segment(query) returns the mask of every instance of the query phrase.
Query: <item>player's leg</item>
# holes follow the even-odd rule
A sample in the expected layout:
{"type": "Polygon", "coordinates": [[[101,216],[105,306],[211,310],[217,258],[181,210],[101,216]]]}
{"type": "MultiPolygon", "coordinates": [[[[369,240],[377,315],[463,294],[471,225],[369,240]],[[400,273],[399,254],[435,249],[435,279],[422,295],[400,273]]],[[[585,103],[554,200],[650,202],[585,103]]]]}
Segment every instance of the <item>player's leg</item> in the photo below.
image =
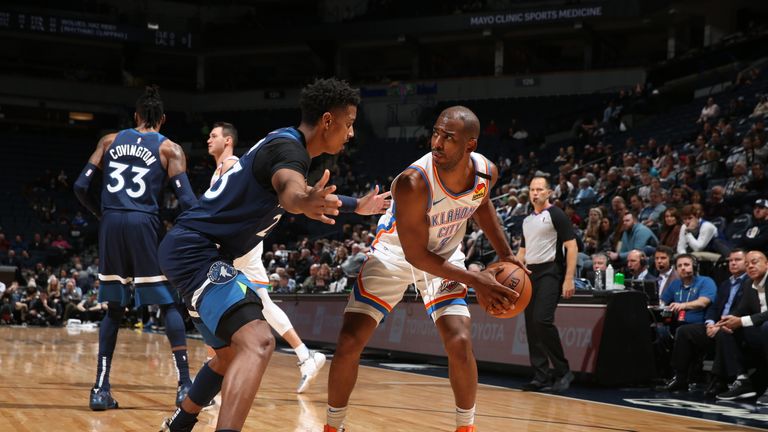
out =
{"type": "Polygon", "coordinates": [[[357,379],[361,354],[381,320],[401,300],[407,286],[412,281],[413,277],[409,270],[383,262],[375,256],[370,256],[363,265],[353,288],[353,292],[345,310],[343,324],[338,339],[329,373],[328,388],[328,405],[326,415],[326,431],[334,431],[341,430],[347,411],[349,400],[357,379]]]}
{"type": "Polygon", "coordinates": [[[264,268],[262,260],[263,243],[260,243],[245,255],[234,260],[233,265],[247,277],[257,288],[257,294],[261,300],[263,307],[262,313],[269,324],[294,350],[299,360],[298,364],[301,375],[297,389],[297,393],[302,393],[306,390],[325,364],[326,359],[324,354],[309,350],[293,328],[289,318],[282,309],[277,306],[271,299],[267,290],[269,285],[266,269],[264,268]]]}
{"type": "MultiPolygon", "coordinates": [[[[425,275],[425,280],[421,280],[415,285],[421,292],[427,313],[431,316],[437,327],[448,357],[449,380],[454,394],[456,409],[456,422],[457,430],[464,431],[474,430],[474,418],[478,376],[476,360],[473,353],[471,333],[471,321],[469,311],[466,303],[467,287],[459,282],[436,278],[426,279],[425,275]]],[[[457,250],[450,260],[453,265],[464,268],[464,254],[457,250]]]]}
{"type": "Polygon", "coordinates": [[[184,398],[191,384],[186,339],[186,331],[184,321],[177,305],[179,301],[178,295],[160,269],[158,254],[159,233],[162,229],[159,219],[153,215],[137,214],[131,215],[132,229],[130,258],[134,269],[135,299],[137,308],[143,305],[159,305],[165,319],[165,332],[169,341],[177,372],[177,392],[175,404],[178,406],[184,398]]]}
{"type": "Polygon", "coordinates": [[[116,344],[118,332],[125,311],[125,307],[129,301],[129,289],[131,271],[130,264],[124,253],[122,239],[122,230],[123,224],[122,215],[108,212],[102,218],[99,233],[99,271],[100,287],[98,295],[98,302],[108,302],[108,309],[101,323],[99,330],[99,346],[98,350],[96,380],[89,397],[89,406],[92,410],[99,411],[118,407],[118,403],[112,398],[110,380],[109,382],[112,359],[116,344]]]}

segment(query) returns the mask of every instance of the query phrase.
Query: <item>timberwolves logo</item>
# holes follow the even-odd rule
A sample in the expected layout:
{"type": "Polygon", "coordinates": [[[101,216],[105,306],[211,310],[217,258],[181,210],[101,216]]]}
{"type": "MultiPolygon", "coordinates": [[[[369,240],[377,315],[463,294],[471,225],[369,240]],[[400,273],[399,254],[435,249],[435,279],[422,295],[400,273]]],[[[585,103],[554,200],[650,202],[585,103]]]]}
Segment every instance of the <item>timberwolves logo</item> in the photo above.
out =
{"type": "Polygon", "coordinates": [[[207,274],[208,279],[214,284],[224,284],[234,279],[237,274],[237,270],[231,265],[221,261],[217,261],[212,264],[207,274]]]}
{"type": "Polygon", "coordinates": [[[449,293],[459,288],[461,288],[461,284],[459,282],[455,281],[447,280],[443,280],[438,291],[438,294],[447,293],[449,293]]]}
{"type": "Polygon", "coordinates": [[[474,190],[472,198],[473,202],[475,200],[481,199],[486,195],[487,191],[487,190],[486,186],[484,182],[480,182],[476,187],[474,190]]]}

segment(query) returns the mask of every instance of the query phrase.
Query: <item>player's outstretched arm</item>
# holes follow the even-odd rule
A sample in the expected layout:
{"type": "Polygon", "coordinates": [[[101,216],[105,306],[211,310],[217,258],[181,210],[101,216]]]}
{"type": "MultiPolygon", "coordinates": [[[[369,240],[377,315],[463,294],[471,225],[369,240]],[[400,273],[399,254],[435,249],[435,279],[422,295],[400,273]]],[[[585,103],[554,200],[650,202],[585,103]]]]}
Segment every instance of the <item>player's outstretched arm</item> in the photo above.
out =
{"type": "Polygon", "coordinates": [[[346,213],[356,213],[362,215],[373,215],[385,213],[391,204],[391,192],[386,192],[379,194],[379,186],[377,185],[363,197],[358,198],[342,195],[335,195],[342,203],[339,211],[346,213]]]}
{"type": "Polygon", "coordinates": [[[286,211],[296,214],[302,213],[311,218],[329,224],[334,224],[335,220],[329,217],[338,215],[341,202],[333,193],[337,189],[334,185],[326,186],[331,174],[327,168],[320,179],[314,186],[310,187],[306,184],[306,178],[296,170],[285,168],[280,168],[272,176],[273,189],[277,192],[279,203],[286,211]]]}
{"type": "Polygon", "coordinates": [[[101,166],[104,153],[114,140],[116,134],[112,133],[106,135],[100,139],[95,150],[90,157],[88,162],[74,184],[74,193],[83,206],[100,219],[101,213],[100,203],[89,193],[89,188],[96,170],[101,170],[101,166]]]}
{"type": "Polygon", "coordinates": [[[178,199],[181,210],[184,211],[196,205],[197,201],[186,173],[186,158],[183,149],[173,141],[165,140],[160,146],[161,159],[165,159],[165,165],[167,170],[167,174],[171,182],[172,188],[178,199]]]}

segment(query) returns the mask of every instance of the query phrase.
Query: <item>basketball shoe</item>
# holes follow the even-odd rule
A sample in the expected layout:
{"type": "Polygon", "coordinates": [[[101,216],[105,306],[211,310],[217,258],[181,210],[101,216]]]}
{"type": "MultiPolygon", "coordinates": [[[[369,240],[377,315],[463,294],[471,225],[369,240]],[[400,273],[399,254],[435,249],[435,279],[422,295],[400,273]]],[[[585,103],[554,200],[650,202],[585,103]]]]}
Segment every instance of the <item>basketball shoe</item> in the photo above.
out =
{"type": "Polygon", "coordinates": [[[476,432],[477,430],[476,426],[474,425],[464,425],[466,426],[461,426],[457,428],[455,432],[476,432]]]}
{"type": "Polygon", "coordinates": [[[297,389],[297,393],[301,394],[306,390],[318,374],[326,362],[326,358],[324,354],[316,351],[310,350],[310,356],[305,361],[298,363],[299,369],[300,367],[301,377],[297,389]]]}
{"type": "Polygon", "coordinates": [[[326,424],[325,426],[324,424],[324,428],[323,432],[344,432],[345,429],[343,427],[337,428],[339,429],[330,426],[326,424]]]}
{"type": "Polygon", "coordinates": [[[191,381],[188,383],[179,385],[177,389],[176,402],[176,406],[181,408],[181,404],[184,399],[189,391],[192,385],[191,381]]]}
{"type": "Polygon", "coordinates": [[[90,396],[89,406],[91,410],[96,411],[103,411],[109,409],[113,409],[118,408],[118,402],[113,398],[112,398],[110,390],[106,389],[98,388],[94,387],[91,391],[90,396]]]}

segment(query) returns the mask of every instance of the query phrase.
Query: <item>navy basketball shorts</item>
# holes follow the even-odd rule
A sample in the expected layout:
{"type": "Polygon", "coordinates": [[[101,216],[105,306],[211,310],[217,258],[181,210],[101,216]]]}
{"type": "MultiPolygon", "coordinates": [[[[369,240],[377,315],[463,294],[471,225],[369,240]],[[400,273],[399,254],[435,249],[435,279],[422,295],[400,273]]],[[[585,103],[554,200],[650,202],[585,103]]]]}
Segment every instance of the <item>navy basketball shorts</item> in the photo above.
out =
{"type": "Polygon", "coordinates": [[[130,287],[132,283],[135,288],[135,306],[154,304],[162,305],[175,303],[178,297],[161,271],[158,263],[157,248],[162,236],[163,228],[158,216],[141,212],[115,211],[106,211],[101,220],[99,230],[99,275],[100,287],[98,297],[99,302],[118,302],[123,306],[128,305],[130,297],[130,287]]]}
{"type": "MultiPolygon", "coordinates": [[[[228,334],[222,332],[222,319],[241,306],[250,303],[256,303],[261,311],[261,302],[256,293],[259,284],[252,282],[232,265],[232,261],[221,256],[215,243],[196,232],[176,225],[165,237],[161,243],[158,251],[161,269],[181,295],[193,321],[207,344],[215,349],[229,345],[228,334]]],[[[264,319],[260,314],[256,319],[264,319]]]]}

